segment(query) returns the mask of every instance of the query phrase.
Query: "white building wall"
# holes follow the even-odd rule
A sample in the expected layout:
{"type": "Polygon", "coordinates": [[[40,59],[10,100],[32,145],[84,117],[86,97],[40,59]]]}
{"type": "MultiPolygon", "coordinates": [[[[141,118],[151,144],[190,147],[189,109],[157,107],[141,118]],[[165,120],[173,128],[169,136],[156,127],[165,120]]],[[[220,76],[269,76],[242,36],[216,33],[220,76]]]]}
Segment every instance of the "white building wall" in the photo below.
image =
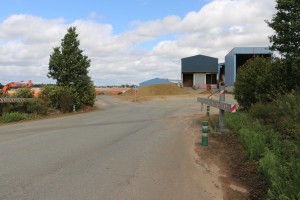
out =
{"type": "Polygon", "coordinates": [[[194,86],[202,88],[205,84],[206,86],[206,74],[204,73],[194,73],[194,86]]]}
{"type": "Polygon", "coordinates": [[[207,85],[206,82],[206,73],[194,73],[193,76],[194,80],[193,81],[194,88],[195,87],[198,89],[204,89],[208,88],[208,86],[211,88],[217,88],[217,84],[211,84],[207,85]]]}

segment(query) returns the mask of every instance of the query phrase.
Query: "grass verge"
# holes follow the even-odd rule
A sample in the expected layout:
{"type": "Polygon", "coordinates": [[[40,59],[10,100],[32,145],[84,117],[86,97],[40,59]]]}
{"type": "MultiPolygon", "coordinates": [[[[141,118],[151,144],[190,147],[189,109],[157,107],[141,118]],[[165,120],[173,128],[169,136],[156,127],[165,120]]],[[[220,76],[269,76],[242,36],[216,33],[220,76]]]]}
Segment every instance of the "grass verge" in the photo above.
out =
{"type": "Polygon", "coordinates": [[[266,180],[269,186],[268,195],[270,199],[287,200],[293,200],[300,199],[300,167],[299,148],[297,145],[297,141],[290,140],[281,137],[282,134],[269,125],[264,124],[263,122],[257,119],[253,119],[249,113],[242,112],[233,113],[227,114],[225,120],[226,124],[240,140],[245,147],[249,158],[251,160],[257,161],[259,166],[259,172],[266,180]]]}

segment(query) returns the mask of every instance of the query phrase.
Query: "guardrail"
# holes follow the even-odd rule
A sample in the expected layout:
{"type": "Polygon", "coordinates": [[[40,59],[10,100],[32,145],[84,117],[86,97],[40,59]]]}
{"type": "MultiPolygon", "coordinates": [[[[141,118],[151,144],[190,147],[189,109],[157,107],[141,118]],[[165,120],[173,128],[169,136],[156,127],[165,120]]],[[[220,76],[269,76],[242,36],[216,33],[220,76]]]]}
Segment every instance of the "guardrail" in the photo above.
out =
{"type": "Polygon", "coordinates": [[[33,98],[0,98],[0,103],[15,103],[28,101],[29,100],[33,98]]]}
{"type": "MultiPolygon", "coordinates": [[[[219,108],[219,125],[220,129],[224,128],[224,119],[225,111],[230,112],[235,112],[237,107],[236,104],[232,104],[228,103],[225,102],[225,86],[221,84],[219,86],[219,101],[211,99],[208,98],[211,96],[211,95],[207,98],[202,98],[198,97],[197,100],[197,101],[202,103],[203,104],[201,105],[206,104],[213,107],[219,108]]],[[[209,112],[208,115],[206,116],[209,116],[209,112]]],[[[201,109],[202,111],[202,108],[201,109]]]]}
{"type": "Polygon", "coordinates": [[[207,99],[198,97],[197,100],[198,102],[214,107],[221,109],[228,112],[235,112],[236,110],[236,104],[231,104],[215,100],[211,99],[207,99]]]}

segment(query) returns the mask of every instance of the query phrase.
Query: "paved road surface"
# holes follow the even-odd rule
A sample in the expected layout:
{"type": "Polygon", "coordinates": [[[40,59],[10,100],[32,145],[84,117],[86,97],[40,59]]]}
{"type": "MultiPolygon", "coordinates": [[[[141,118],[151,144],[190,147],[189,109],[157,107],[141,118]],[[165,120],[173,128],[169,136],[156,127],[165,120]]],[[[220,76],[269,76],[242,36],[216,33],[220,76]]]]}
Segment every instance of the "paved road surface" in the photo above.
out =
{"type": "Polygon", "coordinates": [[[216,199],[216,194],[212,194],[205,187],[208,183],[203,182],[204,173],[195,162],[193,152],[193,140],[191,135],[195,134],[190,127],[191,118],[200,117],[199,103],[196,102],[196,98],[163,100],[135,103],[107,96],[98,97],[97,104],[102,106],[105,110],[59,118],[49,119],[10,125],[0,126],[0,200],[32,199],[41,200],[114,200],[118,199],[139,200],[191,200],[195,199],[200,200],[216,199]]]}

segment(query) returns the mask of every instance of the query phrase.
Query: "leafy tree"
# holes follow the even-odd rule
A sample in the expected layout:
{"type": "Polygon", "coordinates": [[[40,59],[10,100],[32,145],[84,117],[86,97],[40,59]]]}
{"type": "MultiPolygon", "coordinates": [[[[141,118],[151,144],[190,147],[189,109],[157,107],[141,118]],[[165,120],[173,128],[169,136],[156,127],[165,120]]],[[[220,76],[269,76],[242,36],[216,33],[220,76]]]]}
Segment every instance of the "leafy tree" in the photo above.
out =
{"type": "Polygon", "coordinates": [[[258,102],[265,103],[271,102],[275,100],[279,96],[285,93],[286,89],[286,80],[284,79],[286,71],[284,66],[280,59],[274,59],[272,63],[270,59],[266,59],[262,57],[256,57],[247,61],[238,71],[237,79],[235,83],[235,97],[242,109],[248,110],[251,106],[258,102]]]}
{"type": "Polygon", "coordinates": [[[88,75],[88,70],[91,62],[89,58],[81,53],[84,51],[79,48],[80,42],[78,39],[78,35],[76,32],[76,27],[70,27],[67,33],[61,41],[61,47],[55,47],[52,54],[50,55],[49,66],[49,71],[47,76],[56,80],[58,86],[71,87],[75,89],[75,101],[76,107],[80,107],[84,105],[93,105],[95,100],[96,95],[93,83],[88,75]]]}
{"type": "Polygon", "coordinates": [[[299,80],[300,78],[300,0],[277,0],[277,4],[276,6],[277,12],[271,21],[267,21],[267,23],[275,32],[275,34],[269,37],[270,41],[272,44],[271,49],[275,50],[279,52],[283,58],[285,62],[287,73],[287,79],[289,79],[289,82],[287,82],[287,89],[290,90],[300,86],[299,80]]]}

